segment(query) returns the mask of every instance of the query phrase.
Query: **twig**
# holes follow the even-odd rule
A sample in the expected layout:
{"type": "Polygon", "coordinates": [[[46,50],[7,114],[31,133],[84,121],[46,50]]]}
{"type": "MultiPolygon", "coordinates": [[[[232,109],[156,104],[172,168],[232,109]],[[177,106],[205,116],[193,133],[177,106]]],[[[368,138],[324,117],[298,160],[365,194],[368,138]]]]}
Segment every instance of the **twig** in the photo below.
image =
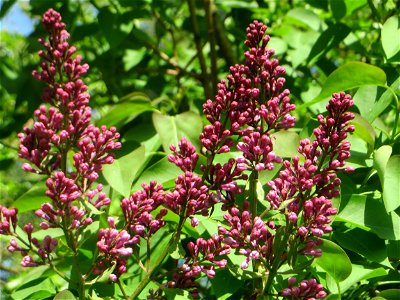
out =
{"type": "Polygon", "coordinates": [[[208,32],[208,35],[210,47],[211,68],[211,72],[212,92],[216,94],[217,88],[217,57],[216,48],[215,27],[213,17],[213,0],[203,0],[203,5],[205,9],[208,32]]]}
{"type": "Polygon", "coordinates": [[[207,68],[201,45],[201,39],[199,31],[199,27],[197,22],[195,9],[195,5],[193,0],[187,0],[189,8],[192,27],[194,36],[194,40],[196,47],[198,57],[202,72],[203,87],[206,98],[211,98],[211,93],[209,83],[210,83],[208,77],[207,68]]]}

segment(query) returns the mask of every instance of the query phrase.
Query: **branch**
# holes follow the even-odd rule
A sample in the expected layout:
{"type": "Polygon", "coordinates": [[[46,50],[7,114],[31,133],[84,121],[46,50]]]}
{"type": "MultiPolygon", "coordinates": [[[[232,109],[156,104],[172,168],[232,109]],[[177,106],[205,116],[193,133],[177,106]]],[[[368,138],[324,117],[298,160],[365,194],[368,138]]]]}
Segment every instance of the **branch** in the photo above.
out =
{"type": "Polygon", "coordinates": [[[213,0],[203,0],[203,5],[205,9],[206,17],[208,32],[208,36],[210,45],[211,67],[211,76],[212,88],[212,92],[216,93],[217,91],[217,57],[216,48],[215,27],[213,17],[213,13],[214,9],[213,0]]]}
{"type": "Polygon", "coordinates": [[[208,77],[207,68],[204,56],[202,50],[200,33],[199,32],[199,27],[197,22],[195,9],[195,5],[193,0],[187,0],[189,8],[191,21],[197,53],[202,72],[203,86],[205,95],[207,99],[211,98],[211,94],[208,77]]]}

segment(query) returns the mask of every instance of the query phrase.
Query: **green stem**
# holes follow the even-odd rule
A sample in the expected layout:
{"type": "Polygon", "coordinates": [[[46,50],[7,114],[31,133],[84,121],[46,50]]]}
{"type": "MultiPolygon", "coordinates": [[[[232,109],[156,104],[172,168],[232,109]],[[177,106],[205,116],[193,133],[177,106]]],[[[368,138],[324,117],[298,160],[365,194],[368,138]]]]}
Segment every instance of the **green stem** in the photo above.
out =
{"type": "Polygon", "coordinates": [[[257,207],[258,201],[257,192],[258,172],[259,171],[253,170],[250,176],[250,183],[249,194],[249,198],[252,199],[252,208],[251,206],[252,212],[252,217],[253,219],[256,215],[257,217],[257,207]]]}
{"type": "Polygon", "coordinates": [[[264,293],[263,294],[267,293],[268,295],[271,291],[271,288],[275,277],[279,268],[282,264],[281,258],[283,253],[287,248],[287,241],[289,237],[292,225],[286,224],[286,227],[283,235],[283,231],[278,230],[275,236],[273,249],[275,253],[274,261],[273,262],[271,267],[269,271],[267,282],[264,289],[264,293]],[[275,244],[276,239],[277,240],[277,244],[275,244]]]}
{"type": "Polygon", "coordinates": [[[129,299],[128,295],[127,295],[122,283],[121,284],[120,280],[118,280],[117,283],[120,289],[123,294],[125,299],[129,299]]]}
{"type": "Polygon", "coordinates": [[[130,297],[126,298],[129,300],[137,299],[139,295],[148,284],[150,281],[151,277],[154,273],[161,265],[163,261],[166,257],[170,251],[173,246],[179,241],[183,225],[186,218],[180,217],[180,219],[176,231],[172,236],[164,250],[155,262],[154,267],[149,270],[142,279],[141,281],[135,290],[130,297]]]}
{"type": "MultiPolygon", "coordinates": [[[[396,94],[394,92],[393,94],[395,98],[396,103],[395,118],[392,134],[391,139],[393,143],[396,138],[397,131],[399,124],[400,106],[400,103],[398,98],[396,94]]],[[[388,88],[391,90],[393,89],[388,88]]]]}

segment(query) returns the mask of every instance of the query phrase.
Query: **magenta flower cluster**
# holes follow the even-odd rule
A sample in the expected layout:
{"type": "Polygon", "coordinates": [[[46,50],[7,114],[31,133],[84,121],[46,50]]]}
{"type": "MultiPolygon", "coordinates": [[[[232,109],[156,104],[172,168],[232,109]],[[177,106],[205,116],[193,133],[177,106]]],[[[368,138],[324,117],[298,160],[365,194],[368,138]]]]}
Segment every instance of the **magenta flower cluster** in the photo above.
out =
{"type": "Polygon", "coordinates": [[[288,287],[281,291],[280,295],[290,299],[296,299],[313,300],[325,298],[327,294],[323,289],[322,283],[321,285],[314,279],[306,280],[302,280],[299,284],[299,286],[293,286],[296,282],[296,278],[290,277],[288,280],[288,287]]]}
{"type": "MultiPolygon", "coordinates": [[[[174,187],[168,191],[154,181],[142,184],[142,189],[121,200],[122,218],[107,217],[109,228],[100,228],[96,245],[99,252],[87,274],[79,274],[82,279],[108,271],[110,281],[120,283],[121,275],[127,271],[128,259],[136,254],[141,241],[145,241],[150,252],[151,236],[167,224],[164,218],[169,210],[180,218],[169,246],[181,243],[182,228],[187,220],[194,227],[199,225],[198,215],[207,217],[216,205],[220,205],[225,213],[217,233],[207,239],[200,238],[185,245],[188,255],[177,262],[175,273],[165,276],[164,287],[189,289],[194,298],[200,297],[198,278],[203,275],[212,280],[217,274],[217,269],[227,267],[230,252],[244,256],[239,268],[248,269],[252,264],[253,272],[267,272],[266,291],[256,290],[259,294],[268,292],[280,266],[286,263],[295,267],[298,254],[314,257],[321,256],[322,235],[332,232],[330,224],[337,211],[331,199],[339,195],[340,179],[336,176],[339,171],[352,172],[344,164],[350,156],[350,143],[345,139],[355,128],[348,123],[355,117],[349,110],[353,104],[351,97],[343,93],[333,95],[327,107],[328,116],[318,115],[319,127],[314,130],[315,140],[303,139],[298,148],[299,155],[285,161],[274,153],[272,132],[282,129],[289,129],[295,125],[295,119],[290,113],[296,108],[290,101],[288,89],[283,89],[285,69],[272,56],[275,50],[266,48],[270,38],[266,33],[267,26],[255,20],[247,29],[245,64],[232,66],[226,80],[219,82],[217,95],[202,106],[209,124],[205,126],[199,138],[205,163],[198,166],[199,154],[195,147],[185,138],[170,147],[169,161],[181,169],[182,173],[176,178],[174,187]],[[256,190],[260,172],[273,170],[277,165],[283,167],[277,177],[267,183],[267,195],[261,198],[256,190]],[[217,156],[223,157],[230,152],[230,158],[217,160],[217,156]]],[[[80,78],[89,71],[80,56],[74,56],[76,49],[67,42],[69,35],[59,13],[51,9],[43,15],[43,25],[49,33],[49,40],[39,39],[45,50],[39,51],[41,71],[34,71],[32,75],[46,84],[42,99],[47,103],[35,111],[34,125],[18,135],[20,142],[19,156],[29,162],[22,165],[25,171],[47,176],[46,195],[52,200],[44,204],[34,213],[41,219],[40,229],[61,228],[65,234],[66,242],[76,258],[83,229],[93,223],[100,210],[111,202],[104,192],[101,184],[94,186],[103,165],[113,163],[114,157],[113,151],[121,147],[116,129],[90,125],[91,117],[87,87],[80,78]]],[[[29,223],[23,227],[27,240],[17,235],[17,210],[0,206],[0,234],[13,236],[8,247],[9,252],[19,252],[23,255],[22,266],[32,267],[51,262],[59,241],[48,235],[41,242],[32,236],[35,227],[29,223]]],[[[280,296],[292,299],[320,299],[326,296],[323,286],[314,279],[304,279],[295,287],[296,278],[289,278],[288,287],[278,292],[280,296]]],[[[147,269],[139,259],[138,264],[150,274],[150,253],[147,253],[147,269]]],[[[151,291],[151,297],[159,299],[163,293],[151,291]]]]}
{"type": "MultiPolygon", "coordinates": [[[[41,229],[56,228],[71,232],[66,236],[68,245],[76,252],[79,234],[82,228],[93,223],[93,213],[82,203],[86,201],[92,204],[98,209],[109,204],[110,200],[103,194],[101,185],[91,189],[93,183],[98,177],[103,165],[112,163],[114,158],[112,151],[121,147],[121,143],[117,141],[119,135],[114,128],[107,129],[104,125],[100,129],[90,124],[91,119],[91,109],[88,105],[90,97],[81,77],[87,73],[89,66],[81,63],[82,59],[79,55],[75,57],[76,48],[68,43],[69,34],[65,29],[65,25],[61,20],[61,14],[50,8],[43,16],[43,24],[49,35],[48,40],[38,39],[45,49],[39,51],[41,71],[33,71],[33,76],[47,85],[41,98],[49,104],[40,106],[34,113],[34,122],[32,128],[25,128],[18,136],[20,140],[20,146],[19,157],[28,160],[22,167],[26,171],[47,176],[46,184],[47,188],[46,195],[52,200],[47,203],[43,203],[35,214],[43,220],[40,224],[41,229]],[[68,157],[73,152],[73,164],[69,166],[68,157]],[[76,235],[72,234],[76,230],[76,235]]],[[[50,259],[50,255],[57,245],[57,240],[47,236],[41,245],[35,238],[31,238],[33,226],[29,224],[24,227],[29,241],[22,250],[16,243],[15,239],[10,243],[9,251],[21,251],[25,256],[21,263],[24,266],[35,266],[42,263],[27,255],[30,250],[39,256],[43,262],[50,259]]],[[[13,231],[3,223],[1,234],[9,234],[19,237],[15,231],[15,225],[17,218],[15,209],[9,211],[4,208],[3,214],[8,222],[12,221],[13,231]]]]}

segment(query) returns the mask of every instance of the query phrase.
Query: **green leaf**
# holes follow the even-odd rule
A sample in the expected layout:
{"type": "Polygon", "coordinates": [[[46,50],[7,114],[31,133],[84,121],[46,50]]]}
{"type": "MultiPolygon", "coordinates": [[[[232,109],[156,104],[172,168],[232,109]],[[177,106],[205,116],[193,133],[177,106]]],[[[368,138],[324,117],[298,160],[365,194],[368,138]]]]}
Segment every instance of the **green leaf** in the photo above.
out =
{"type": "Polygon", "coordinates": [[[384,240],[379,238],[374,234],[358,228],[347,230],[345,232],[341,232],[335,231],[334,236],[335,240],[343,247],[352,251],[364,257],[373,262],[379,263],[387,267],[392,268],[388,258],[385,242],[384,240]]]}
{"type": "Polygon", "coordinates": [[[97,282],[104,283],[104,282],[108,282],[110,280],[110,276],[113,272],[116,266],[116,265],[115,261],[110,267],[105,270],[98,276],[89,282],[86,282],[86,285],[91,285],[97,282]]]}
{"type": "Polygon", "coordinates": [[[131,21],[124,23],[121,17],[116,13],[111,12],[108,7],[103,7],[100,11],[97,16],[98,22],[101,29],[111,48],[115,48],[126,38],[133,28],[133,22],[131,21]]]}
{"type": "Polygon", "coordinates": [[[400,299],[400,289],[388,289],[383,291],[378,294],[379,297],[383,297],[388,300],[396,300],[400,299]]]}
{"type": "Polygon", "coordinates": [[[389,88],[388,88],[380,95],[381,88],[377,86],[366,86],[360,87],[356,93],[353,98],[354,102],[358,108],[362,116],[371,123],[390,105],[394,97],[392,91],[397,91],[400,86],[400,77],[393,82],[389,88]]]}
{"type": "Polygon", "coordinates": [[[154,111],[155,109],[152,105],[149,98],[144,94],[135,92],[125,96],[121,98],[121,102],[115,105],[101,118],[95,123],[99,126],[104,125],[108,127],[114,126],[119,127],[131,121],[144,112],[149,111],[154,111]]]}
{"type": "Polygon", "coordinates": [[[299,106],[297,109],[305,108],[322,101],[331,97],[333,93],[337,93],[367,85],[371,85],[384,86],[386,82],[386,75],[383,70],[375,66],[360,62],[350,62],[340,67],[331,73],[326,80],[320,93],[317,97],[310,101],[299,106]]]}
{"type": "Polygon", "coordinates": [[[375,151],[374,156],[373,166],[375,170],[377,170],[378,175],[381,182],[382,188],[384,184],[384,175],[387,164],[392,152],[392,147],[388,145],[384,145],[375,151]]]}
{"type": "Polygon", "coordinates": [[[133,186],[133,190],[140,189],[142,182],[148,183],[152,180],[158,181],[157,183],[165,185],[167,182],[175,180],[178,175],[182,173],[180,169],[173,164],[168,161],[167,157],[165,157],[160,160],[145,170],[139,177],[135,182],[133,186]]]}
{"type": "Polygon", "coordinates": [[[396,240],[400,239],[400,217],[395,212],[387,213],[382,202],[381,204],[377,199],[368,198],[364,195],[353,194],[350,198],[347,204],[335,219],[337,221],[347,222],[350,224],[366,230],[370,229],[380,237],[380,238],[390,240],[396,240]]]}
{"type": "Polygon", "coordinates": [[[58,293],[57,294],[53,299],[54,300],[71,300],[76,299],[74,295],[68,290],[64,290],[58,293]]]}
{"type": "Polygon", "coordinates": [[[47,298],[56,293],[55,289],[54,284],[50,276],[50,278],[49,278],[45,278],[43,281],[43,278],[34,280],[35,281],[30,281],[29,278],[25,278],[28,280],[23,283],[25,288],[23,288],[13,292],[11,297],[14,299],[18,300],[23,299],[39,299],[33,295],[36,293],[40,293],[41,297],[47,298]],[[25,287],[27,285],[29,285],[29,287],[25,287]]]}
{"type": "Polygon", "coordinates": [[[390,157],[388,161],[384,175],[383,194],[383,199],[387,213],[393,211],[400,206],[400,155],[395,155],[390,157]]]}
{"type": "Polygon", "coordinates": [[[168,154],[170,152],[169,148],[171,144],[178,145],[179,140],[185,136],[198,150],[200,149],[199,136],[202,130],[202,119],[198,114],[188,111],[181,114],[174,116],[163,115],[163,114],[156,112],[153,115],[153,123],[156,130],[160,136],[164,151],[168,154]]]}
{"type": "Polygon", "coordinates": [[[185,251],[181,243],[179,242],[171,246],[170,252],[169,253],[170,257],[176,260],[180,259],[181,258],[185,257],[185,251]]]}
{"type": "Polygon", "coordinates": [[[330,26],[323,32],[321,34],[318,39],[313,46],[308,56],[307,61],[308,64],[312,64],[316,61],[322,56],[324,55],[331,49],[337,45],[346,38],[346,36],[352,31],[349,27],[342,23],[335,23],[330,26]]]}
{"type": "Polygon", "coordinates": [[[174,288],[166,288],[165,290],[164,288],[165,295],[166,295],[168,300],[183,300],[192,299],[192,298],[189,293],[189,291],[186,291],[182,289],[174,288]]]}
{"type": "Polygon", "coordinates": [[[288,12],[286,18],[287,20],[302,26],[307,27],[316,31],[318,31],[321,25],[321,19],[311,10],[301,7],[296,7],[288,12]]]}
{"type": "Polygon", "coordinates": [[[142,47],[142,48],[135,50],[137,49],[126,49],[123,57],[124,69],[126,71],[128,71],[141,62],[141,61],[147,52],[146,48],[142,47]]]}
{"type": "Polygon", "coordinates": [[[333,242],[328,240],[323,239],[323,243],[321,247],[322,252],[322,256],[315,259],[314,263],[320,267],[324,270],[337,282],[343,281],[350,275],[352,271],[352,267],[351,262],[346,253],[342,248],[333,242]]]}
{"type": "MultiPolygon", "coordinates": [[[[367,279],[379,277],[387,275],[387,271],[382,267],[378,268],[369,268],[365,266],[354,264],[352,264],[352,271],[350,275],[346,279],[346,280],[339,283],[340,288],[340,292],[342,293],[348,290],[353,287],[357,283],[363,280],[367,280],[367,279]]],[[[327,286],[330,292],[334,293],[338,293],[337,284],[328,274],[327,279],[327,286]]],[[[330,263],[336,264],[336,259],[330,263]]]]}
{"type": "Polygon", "coordinates": [[[115,160],[113,164],[103,166],[103,174],[105,178],[112,188],[113,188],[125,197],[129,197],[132,183],[136,175],[141,168],[143,163],[145,160],[145,149],[143,145],[129,154],[115,160]]]}
{"type": "Polygon", "coordinates": [[[13,204],[14,207],[18,209],[19,213],[23,213],[29,211],[35,210],[40,208],[41,204],[45,203],[50,201],[51,199],[45,195],[45,190],[46,192],[47,188],[44,181],[39,181],[41,182],[36,183],[32,188],[18,198],[13,204]]]}
{"type": "Polygon", "coordinates": [[[283,131],[283,130],[275,133],[271,135],[271,139],[273,144],[273,152],[277,155],[281,157],[293,157],[294,155],[298,155],[298,151],[297,150],[299,146],[300,137],[299,136],[296,132],[290,131],[283,131]]]}
{"type": "Polygon", "coordinates": [[[386,21],[383,25],[381,33],[381,40],[383,49],[385,53],[387,59],[394,57],[400,50],[400,18],[398,15],[394,15],[386,20],[386,21]]]}
{"type": "Polygon", "coordinates": [[[363,140],[368,144],[369,148],[369,149],[373,149],[375,144],[375,131],[371,124],[364,118],[360,115],[355,113],[355,117],[351,122],[351,124],[355,126],[355,130],[354,134],[361,138],[363,140]]]}

